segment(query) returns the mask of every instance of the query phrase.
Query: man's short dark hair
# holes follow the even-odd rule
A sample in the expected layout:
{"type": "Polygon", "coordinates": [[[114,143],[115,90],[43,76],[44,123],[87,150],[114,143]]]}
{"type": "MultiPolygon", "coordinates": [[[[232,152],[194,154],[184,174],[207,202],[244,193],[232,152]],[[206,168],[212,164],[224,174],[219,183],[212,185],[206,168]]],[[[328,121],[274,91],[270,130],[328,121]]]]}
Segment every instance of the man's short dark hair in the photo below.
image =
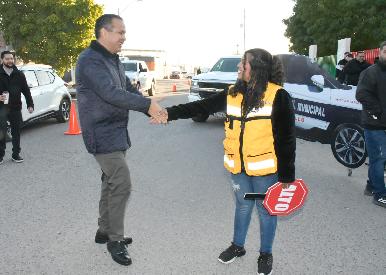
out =
{"type": "Polygon", "coordinates": [[[351,53],[349,52],[345,52],[344,54],[345,56],[351,53]]]}
{"type": "Polygon", "coordinates": [[[112,20],[115,19],[123,20],[120,16],[113,14],[104,14],[97,19],[95,25],[95,35],[97,40],[100,36],[100,30],[103,28],[110,30],[112,26],[112,20]]]}
{"type": "Polygon", "coordinates": [[[380,45],[380,50],[384,49],[382,48],[386,46],[386,41],[383,41],[380,45]]]}
{"type": "Polygon", "coordinates": [[[6,54],[12,54],[14,57],[14,53],[8,50],[4,50],[6,51],[1,52],[1,59],[3,59],[6,54]]]}

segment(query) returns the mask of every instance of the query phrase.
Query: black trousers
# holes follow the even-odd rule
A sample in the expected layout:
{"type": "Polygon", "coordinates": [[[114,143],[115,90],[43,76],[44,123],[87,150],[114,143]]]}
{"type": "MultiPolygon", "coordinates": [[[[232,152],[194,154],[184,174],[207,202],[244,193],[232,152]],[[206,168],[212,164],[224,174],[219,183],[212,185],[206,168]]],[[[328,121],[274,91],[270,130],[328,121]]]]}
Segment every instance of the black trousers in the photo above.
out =
{"type": "Polygon", "coordinates": [[[0,106],[0,157],[4,157],[6,146],[7,119],[9,121],[11,129],[13,150],[12,148],[12,156],[18,156],[21,150],[20,145],[20,130],[22,123],[22,117],[21,110],[15,110],[3,105],[4,106],[0,106]]]}

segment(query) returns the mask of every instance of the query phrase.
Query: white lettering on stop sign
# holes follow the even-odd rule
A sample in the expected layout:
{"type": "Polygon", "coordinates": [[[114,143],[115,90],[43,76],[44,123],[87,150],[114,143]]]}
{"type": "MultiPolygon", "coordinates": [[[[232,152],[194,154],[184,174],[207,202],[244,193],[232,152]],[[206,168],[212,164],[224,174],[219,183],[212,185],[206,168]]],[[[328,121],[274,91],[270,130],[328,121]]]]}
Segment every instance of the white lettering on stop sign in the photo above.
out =
{"type": "Polygon", "coordinates": [[[295,185],[291,185],[286,189],[282,189],[278,199],[278,202],[281,202],[275,205],[275,210],[278,211],[283,212],[287,210],[291,201],[295,191],[297,187],[295,185]]]}

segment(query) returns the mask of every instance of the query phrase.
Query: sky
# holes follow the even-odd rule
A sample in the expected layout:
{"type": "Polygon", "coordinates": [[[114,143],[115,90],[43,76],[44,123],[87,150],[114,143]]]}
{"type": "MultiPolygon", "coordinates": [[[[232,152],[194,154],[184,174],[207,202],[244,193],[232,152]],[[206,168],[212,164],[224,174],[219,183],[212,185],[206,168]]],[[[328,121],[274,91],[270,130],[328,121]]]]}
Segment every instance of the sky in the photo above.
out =
{"type": "Polygon", "coordinates": [[[105,13],[118,13],[118,7],[126,25],[126,41],[123,48],[128,49],[165,50],[167,61],[171,64],[188,64],[194,66],[211,67],[219,57],[244,52],[244,39],[243,14],[245,8],[245,49],[256,48],[263,48],[274,54],[289,52],[289,40],[284,36],[285,26],[281,21],[291,16],[294,4],[294,0],[176,0],[94,0],[95,3],[103,5],[105,13]]]}

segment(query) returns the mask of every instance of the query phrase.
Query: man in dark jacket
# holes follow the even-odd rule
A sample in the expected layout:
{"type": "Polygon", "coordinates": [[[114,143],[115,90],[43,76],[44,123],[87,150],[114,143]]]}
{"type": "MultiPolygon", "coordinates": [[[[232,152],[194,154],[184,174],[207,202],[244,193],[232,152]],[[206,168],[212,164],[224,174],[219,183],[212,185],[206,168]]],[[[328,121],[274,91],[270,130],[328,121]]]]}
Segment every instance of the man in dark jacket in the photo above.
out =
{"type": "Polygon", "coordinates": [[[362,118],[362,124],[363,124],[367,150],[369,158],[369,163],[368,174],[369,180],[364,193],[374,197],[373,202],[378,205],[386,207],[386,190],[384,178],[384,168],[386,161],[386,74],[386,41],[380,45],[380,58],[378,63],[373,65],[361,73],[356,93],[356,99],[363,105],[362,118]]]}
{"type": "Polygon", "coordinates": [[[367,62],[365,60],[365,54],[363,51],[359,51],[356,57],[348,62],[345,66],[343,70],[343,71],[345,75],[345,82],[348,86],[349,85],[357,86],[359,78],[360,73],[371,65],[367,62]]]}
{"type": "Polygon", "coordinates": [[[353,55],[349,52],[345,52],[344,54],[344,58],[338,62],[338,64],[336,67],[336,76],[337,80],[341,83],[344,83],[345,79],[345,74],[343,70],[345,66],[349,61],[353,59],[353,55]]]}
{"type": "Polygon", "coordinates": [[[127,111],[132,110],[148,114],[160,122],[166,123],[167,119],[163,109],[153,100],[143,97],[141,93],[132,86],[129,79],[125,75],[124,68],[117,54],[120,50],[125,40],[125,26],[121,17],[111,14],[106,14],[97,19],[95,29],[96,41],[92,41],[90,47],[83,51],[78,58],[76,69],[77,94],[79,111],[79,116],[84,142],[89,153],[93,154],[102,171],[102,181],[101,196],[99,204],[99,211],[98,228],[95,238],[96,243],[107,243],[107,248],[111,255],[113,260],[123,265],[130,265],[132,261],[125,246],[131,242],[131,238],[124,237],[124,220],[125,210],[131,190],[131,184],[128,166],[125,159],[126,150],[131,146],[127,129],[129,116],[127,111]]]}
{"type": "Polygon", "coordinates": [[[24,161],[20,154],[21,149],[20,146],[20,130],[22,122],[22,115],[21,111],[22,109],[21,94],[23,94],[26,100],[27,107],[29,112],[32,113],[34,109],[34,106],[29,87],[28,86],[24,74],[18,70],[14,63],[14,55],[9,51],[3,51],[1,54],[2,64],[0,67],[0,164],[2,164],[5,153],[6,145],[7,121],[8,119],[11,129],[13,150],[12,157],[12,161],[19,163],[24,161]]]}

